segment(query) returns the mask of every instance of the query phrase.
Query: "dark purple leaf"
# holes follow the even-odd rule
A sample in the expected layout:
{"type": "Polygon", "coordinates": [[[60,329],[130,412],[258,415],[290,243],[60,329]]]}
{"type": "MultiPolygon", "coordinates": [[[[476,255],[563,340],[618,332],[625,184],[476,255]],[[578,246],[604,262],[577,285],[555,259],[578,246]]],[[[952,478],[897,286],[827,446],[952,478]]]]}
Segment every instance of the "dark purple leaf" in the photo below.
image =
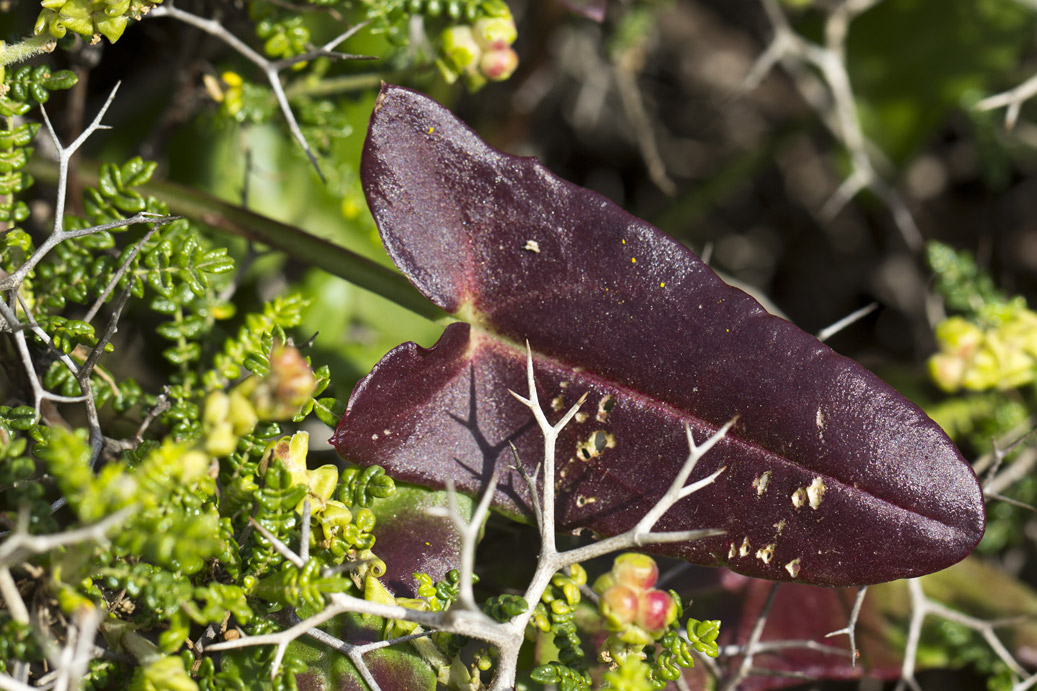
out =
{"type": "MultiPolygon", "coordinates": [[[[801,674],[813,680],[894,679],[899,676],[902,663],[902,644],[893,641],[892,631],[878,610],[873,592],[869,592],[863,604],[856,627],[856,645],[860,655],[855,667],[850,662],[847,636],[842,635],[825,640],[827,634],[847,626],[856,593],[855,589],[820,588],[791,583],[779,589],[769,613],[760,639],[761,643],[788,641],[816,641],[832,647],[829,653],[798,647],[781,649],[754,657],[754,674],[739,684],[740,691],[769,691],[803,684],[803,680],[782,675],[801,674]]],[[[736,635],[726,642],[745,645],[774,584],[750,578],[738,594],[742,605],[741,616],[730,628],[736,635]]],[[[730,672],[734,672],[741,659],[729,659],[730,672]]]]}
{"type": "MultiPolygon", "coordinates": [[[[588,392],[584,413],[565,430],[558,443],[559,527],[612,535],[631,527],[665,491],[687,454],[685,424],[700,443],[733,417],[739,422],[695,470],[699,477],[726,466],[716,483],[676,505],[660,522],[657,529],[722,528],[727,535],[657,549],[705,565],[725,565],[745,575],[826,585],[851,585],[915,576],[949,566],[970,552],[984,532],[984,504],[974,473],[945,435],[923,412],[871,373],[764,309],[746,294],[725,284],[689,250],[601,196],[558,179],[532,159],[509,156],[492,149],[445,109],[417,92],[385,86],[376,107],[365,147],[362,174],[368,201],[393,261],[430,300],[470,323],[450,325],[432,350],[408,342],[391,351],[357,387],[332,442],[347,460],[379,465],[400,480],[441,487],[449,477],[465,492],[478,492],[497,463],[514,464],[507,443],[512,440],[530,471],[542,459],[542,439],[528,412],[507,390],[525,392],[524,342],[532,344],[540,400],[557,415],[588,392]]],[[[517,472],[508,471],[495,498],[495,506],[513,514],[529,514],[529,495],[517,472]]]]}
{"type": "MultiPolygon", "coordinates": [[[[376,540],[373,552],[386,563],[387,571],[380,581],[397,597],[417,597],[414,573],[421,572],[428,574],[435,581],[442,580],[448,571],[457,567],[460,559],[461,539],[449,517],[429,515],[428,509],[432,507],[446,507],[448,503],[446,492],[434,492],[422,487],[398,486],[393,495],[377,501],[371,507],[377,518],[374,533],[376,540]]],[[[466,521],[470,518],[472,510],[471,499],[458,496],[458,511],[466,521]]]]}

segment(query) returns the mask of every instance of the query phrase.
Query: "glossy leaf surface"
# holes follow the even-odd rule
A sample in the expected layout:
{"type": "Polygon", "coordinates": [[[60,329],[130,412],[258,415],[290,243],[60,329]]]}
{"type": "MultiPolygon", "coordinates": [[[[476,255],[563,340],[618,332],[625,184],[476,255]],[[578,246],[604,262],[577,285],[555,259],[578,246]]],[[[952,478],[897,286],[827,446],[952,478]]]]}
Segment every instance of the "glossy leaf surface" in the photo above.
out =
{"type": "MultiPolygon", "coordinates": [[[[969,554],[983,532],[984,506],[976,477],[947,437],[925,414],[874,375],[763,308],[748,295],[725,284],[689,250],[601,196],[560,180],[533,160],[503,154],[489,147],[448,111],[422,95],[397,87],[385,87],[373,114],[361,170],[369,202],[392,260],[428,298],[470,324],[451,324],[432,350],[408,342],[391,351],[357,387],[332,442],[346,459],[363,464],[378,463],[397,479],[440,487],[449,477],[463,491],[478,492],[496,464],[514,465],[507,442],[512,441],[529,471],[541,461],[543,441],[528,412],[507,390],[525,392],[524,341],[532,344],[540,401],[556,416],[588,392],[583,412],[563,433],[558,444],[559,527],[584,527],[608,536],[630,528],[665,491],[686,456],[685,424],[700,443],[730,419],[739,418],[729,435],[704,458],[694,476],[726,468],[715,484],[684,500],[662,518],[656,529],[723,528],[728,534],[692,543],[660,547],[658,551],[708,565],[725,565],[745,575],[826,585],[862,584],[915,576],[948,566],[969,554]]],[[[500,510],[529,515],[529,496],[517,472],[507,471],[494,500],[500,510]]]]}

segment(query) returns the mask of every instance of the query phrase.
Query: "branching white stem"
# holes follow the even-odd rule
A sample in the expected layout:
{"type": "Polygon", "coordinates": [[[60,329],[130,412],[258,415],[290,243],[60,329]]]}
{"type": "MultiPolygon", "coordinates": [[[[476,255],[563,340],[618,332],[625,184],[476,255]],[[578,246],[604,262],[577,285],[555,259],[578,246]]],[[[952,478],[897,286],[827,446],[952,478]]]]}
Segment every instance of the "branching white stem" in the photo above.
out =
{"type": "MultiPolygon", "coordinates": [[[[575,416],[587,397],[586,392],[555,425],[551,425],[539,403],[534,376],[532,355],[527,341],[527,384],[529,391],[529,397],[525,398],[514,392],[510,392],[514,397],[530,409],[544,437],[545,446],[543,467],[544,475],[541,509],[542,518],[541,533],[545,543],[543,548],[555,553],[555,490],[554,486],[555,464],[555,446],[559,433],[575,416]]],[[[533,501],[537,501],[534,495],[533,501]]]]}
{"type": "Polygon", "coordinates": [[[792,29],[777,0],[760,0],[774,32],[774,37],[746,75],[740,91],[754,88],[772,68],[780,62],[785,65],[803,96],[820,115],[835,137],[848,152],[852,168],[851,173],[823,208],[821,214],[824,219],[834,217],[860,190],[869,189],[889,208],[895,224],[908,247],[914,251],[921,250],[922,236],[906,203],[898,191],[883,180],[876,170],[868,153],[870,144],[864,135],[845,61],[845,44],[850,22],[858,15],[877,4],[880,0],[853,0],[837,3],[827,16],[824,28],[825,45],[808,41],[792,29]],[[812,87],[814,83],[805,67],[812,67],[819,75],[828,93],[819,98],[812,87]]]}
{"type": "MultiPolygon", "coordinates": [[[[86,140],[99,129],[106,129],[101,123],[118,90],[118,83],[93,120],[71,144],[63,146],[50,121],[45,108],[41,107],[46,127],[57,152],[59,170],[55,203],[54,223],[50,234],[24,263],[16,270],[0,280],[0,292],[9,295],[8,301],[0,300],[0,315],[3,319],[2,329],[11,331],[34,398],[33,409],[38,420],[41,414],[41,405],[44,400],[59,402],[81,402],[85,404],[90,433],[91,453],[90,465],[94,465],[103,447],[103,439],[89,381],[93,367],[108,341],[114,333],[116,325],[113,319],[85,366],[81,368],[67,355],[55,349],[59,358],[75,377],[83,393],[75,397],[63,396],[46,391],[40,380],[26,342],[24,331],[30,330],[53,350],[51,339],[35,321],[29,306],[25,304],[18,292],[22,283],[32,270],[61,242],[108,230],[146,222],[161,224],[176,218],[141,212],[129,218],[86,228],[64,230],[64,217],[70,160],[86,140]],[[15,301],[21,301],[25,322],[18,318],[15,301]]],[[[112,289],[125,270],[125,265],[113,278],[112,289]]],[[[88,320],[92,319],[96,311],[90,310],[88,320]]],[[[107,298],[107,290],[100,300],[107,298]]]]}
{"type": "MultiPolygon", "coordinates": [[[[363,663],[362,654],[375,645],[352,647],[315,628],[340,614],[349,612],[411,622],[425,628],[463,635],[490,644],[497,649],[498,663],[489,691],[507,691],[514,688],[519,653],[525,640],[525,632],[534,610],[556,573],[575,564],[612,551],[635,548],[651,543],[693,540],[725,532],[710,529],[668,532],[651,532],[657,521],[677,502],[714,481],[723,468],[700,480],[685,486],[699,459],[727,433],[734,421],[725,425],[701,444],[696,444],[688,429],[689,455],[668,490],[635,526],[620,535],[566,552],[557,552],[554,536],[554,465],[555,443],[561,431],[574,417],[586,399],[586,393],[556,424],[551,424],[538,400],[531,353],[527,345],[527,396],[511,393],[531,410],[544,438],[542,492],[537,492],[536,473],[531,476],[520,470],[530,490],[531,498],[541,531],[541,551],[534,574],[524,594],[528,606],[525,612],[504,623],[496,622],[478,609],[472,590],[475,548],[482,523],[496,489],[499,472],[495,469],[469,522],[461,518],[452,485],[448,487],[448,507],[430,512],[449,517],[460,534],[462,542],[459,606],[442,612],[427,612],[365,600],[343,593],[333,593],[328,596],[329,604],[320,612],[278,633],[246,637],[205,646],[205,651],[226,650],[258,645],[276,645],[277,651],[271,673],[275,675],[286,648],[292,641],[305,634],[327,643],[347,653],[371,687],[376,688],[363,663]]],[[[251,525],[272,544],[276,550],[300,569],[306,561],[259,524],[252,520],[251,525]]]]}
{"type": "MultiPolygon", "coordinates": [[[[583,561],[618,550],[636,548],[651,543],[692,540],[724,533],[719,530],[700,530],[656,533],[650,532],[658,520],[680,499],[708,485],[722,472],[723,468],[704,479],[684,487],[698,460],[731,428],[732,421],[719,430],[699,447],[687,430],[690,450],[689,456],[667,491],[635,526],[620,535],[565,552],[557,552],[554,535],[555,469],[554,461],[556,440],[562,430],[574,417],[586,399],[586,394],[555,424],[551,424],[539,403],[533,369],[532,353],[527,342],[526,362],[528,393],[527,397],[511,392],[515,398],[530,408],[545,440],[542,487],[541,552],[534,575],[524,595],[530,609],[503,625],[514,633],[507,646],[498,646],[498,665],[490,691],[503,691],[514,687],[518,655],[527,623],[555,573],[583,561]]],[[[531,500],[537,504],[535,491],[531,500]]]]}
{"type": "MultiPolygon", "coordinates": [[[[89,377],[89,371],[78,366],[71,357],[54,346],[50,337],[39,325],[34,318],[29,307],[19,294],[15,294],[28,323],[27,328],[19,322],[13,312],[6,309],[6,305],[0,300],[0,311],[9,324],[16,324],[23,327],[14,333],[14,335],[25,370],[28,376],[34,397],[34,411],[37,421],[40,417],[42,401],[47,400],[58,402],[84,402],[90,435],[91,456],[89,462],[90,468],[94,466],[103,447],[103,437],[89,377]],[[32,331],[46,346],[52,350],[76,379],[82,392],[80,396],[63,396],[47,391],[39,380],[33,361],[29,353],[24,333],[26,328],[32,331]]],[[[99,346],[103,349],[103,342],[99,342],[99,346]]]]}
{"type": "Polygon", "coordinates": [[[861,586],[857,592],[853,606],[851,610],[850,617],[846,627],[826,634],[825,638],[828,638],[840,635],[847,635],[849,640],[849,650],[851,661],[851,667],[855,669],[857,659],[859,652],[856,646],[856,627],[859,616],[868,588],[867,586],[861,586]]]}
{"type": "Polygon", "coordinates": [[[759,651],[759,641],[766,623],[768,615],[776,596],[780,583],[774,583],[766,601],[743,648],[743,658],[735,674],[724,687],[724,691],[735,691],[741,683],[752,672],[752,663],[755,656],[759,651]]]}
{"type": "Polygon", "coordinates": [[[432,515],[448,516],[462,540],[459,589],[458,601],[463,608],[473,612],[481,612],[475,601],[473,592],[475,551],[483,522],[488,513],[490,502],[495,492],[498,481],[498,473],[495,469],[472,516],[470,521],[465,521],[458,508],[456,492],[452,481],[447,480],[448,507],[431,507],[427,512],[432,515]]]}
{"type": "Polygon", "coordinates": [[[1037,95],[1037,75],[1034,75],[1014,88],[1004,92],[991,96],[980,101],[975,106],[977,110],[982,111],[994,110],[1002,107],[1006,107],[1005,122],[1005,129],[1010,132],[1016,124],[1023,103],[1037,95]]]}
{"type": "Polygon", "coordinates": [[[332,52],[333,48],[354,34],[366,24],[357,24],[322,46],[308,51],[304,54],[281,60],[272,61],[261,55],[228,30],[218,21],[204,18],[167,4],[151,9],[149,17],[166,17],[175,19],[195,27],[219,39],[257,66],[266,76],[284,117],[294,138],[306,154],[323,183],[325,178],[318,161],[305,138],[291,108],[279,75],[280,71],[294,64],[323,56],[341,59],[372,59],[367,57],[332,52]]]}
{"type": "Polygon", "coordinates": [[[48,535],[32,535],[27,532],[27,526],[23,526],[21,522],[0,546],[0,565],[5,567],[22,562],[28,555],[43,553],[64,546],[91,541],[105,543],[107,532],[130,516],[137,508],[132,506],[114,513],[93,524],[76,529],[48,535]]]}
{"type": "Polygon", "coordinates": [[[81,229],[61,230],[58,225],[44,242],[23,265],[0,281],[0,290],[4,291],[16,289],[28,274],[43,258],[51,249],[65,240],[82,237],[100,232],[142,223],[153,223],[157,226],[177,220],[181,216],[165,216],[144,211],[127,218],[81,229]]]}
{"type": "Polygon", "coordinates": [[[932,615],[938,616],[975,631],[980,634],[995,653],[1018,678],[1027,677],[1027,672],[1011,654],[997,636],[994,629],[1015,622],[1020,619],[987,621],[966,615],[928,598],[925,594],[920,579],[910,579],[906,581],[909,592],[911,607],[911,616],[900,679],[895,691],[903,691],[906,687],[916,691],[921,691],[915,676],[915,667],[922,627],[926,617],[932,615]]]}
{"type": "Polygon", "coordinates": [[[382,641],[376,641],[361,645],[354,645],[343,641],[320,629],[312,629],[306,633],[314,639],[347,655],[361,675],[371,691],[380,691],[380,687],[363,660],[363,655],[372,651],[429,636],[431,632],[426,631],[382,641]]]}
{"type": "MultiPolygon", "coordinates": [[[[380,686],[362,659],[362,652],[357,652],[362,648],[367,646],[354,646],[339,639],[319,629],[312,629],[307,631],[307,635],[322,643],[347,655],[366,683],[371,691],[381,691],[380,686]]],[[[387,645],[401,642],[397,639],[392,641],[382,641],[378,642],[387,645]]]]}

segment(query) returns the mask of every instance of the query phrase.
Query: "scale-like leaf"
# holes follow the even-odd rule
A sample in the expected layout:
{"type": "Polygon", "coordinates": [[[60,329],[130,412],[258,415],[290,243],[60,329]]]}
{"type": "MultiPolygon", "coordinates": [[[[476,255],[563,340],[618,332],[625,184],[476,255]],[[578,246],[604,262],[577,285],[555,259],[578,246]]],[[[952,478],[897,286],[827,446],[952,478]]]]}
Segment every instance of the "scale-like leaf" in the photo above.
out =
{"type": "MultiPolygon", "coordinates": [[[[862,584],[920,575],[953,564],[971,551],[983,533],[984,505],[975,475],[946,436],[923,412],[875,376],[784,320],[771,316],[750,296],[726,285],[688,249],[600,196],[557,178],[532,159],[509,156],[490,148],[448,111],[422,95],[397,87],[385,87],[376,106],[365,147],[362,174],[368,201],[393,261],[428,298],[469,323],[451,324],[432,350],[408,342],[391,351],[356,388],[333,440],[341,455],[360,464],[378,463],[399,480],[441,487],[449,477],[463,491],[478,492],[497,464],[514,465],[509,440],[530,472],[540,460],[544,444],[528,410],[507,393],[524,390],[525,341],[532,345],[540,400],[558,416],[586,392],[590,395],[583,411],[558,440],[559,528],[588,528],[601,535],[615,534],[631,527],[660,498],[687,455],[685,424],[700,443],[733,417],[739,421],[699,465],[696,477],[727,467],[716,483],[680,502],[663,517],[656,529],[722,528],[727,535],[658,549],[697,563],[727,566],[745,575],[828,585],[862,584]]],[[[529,514],[529,494],[517,471],[505,472],[494,503],[505,512],[529,514]]]]}

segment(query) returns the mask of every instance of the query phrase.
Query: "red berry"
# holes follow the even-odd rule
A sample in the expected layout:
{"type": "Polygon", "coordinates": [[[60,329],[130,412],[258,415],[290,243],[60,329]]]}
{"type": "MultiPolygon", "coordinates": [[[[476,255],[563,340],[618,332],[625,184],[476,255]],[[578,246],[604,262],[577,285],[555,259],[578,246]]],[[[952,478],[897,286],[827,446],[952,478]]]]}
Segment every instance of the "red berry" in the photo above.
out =
{"type": "Polygon", "coordinates": [[[676,617],[676,604],[670,594],[660,590],[653,589],[641,594],[639,600],[636,620],[637,625],[650,632],[658,632],[668,627],[676,617]]]}
{"type": "Polygon", "coordinates": [[[517,67],[519,59],[515,51],[510,48],[506,47],[502,49],[488,51],[483,54],[479,64],[481,73],[487,78],[494,81],[501,81],[510,77],[517,67]]]}

